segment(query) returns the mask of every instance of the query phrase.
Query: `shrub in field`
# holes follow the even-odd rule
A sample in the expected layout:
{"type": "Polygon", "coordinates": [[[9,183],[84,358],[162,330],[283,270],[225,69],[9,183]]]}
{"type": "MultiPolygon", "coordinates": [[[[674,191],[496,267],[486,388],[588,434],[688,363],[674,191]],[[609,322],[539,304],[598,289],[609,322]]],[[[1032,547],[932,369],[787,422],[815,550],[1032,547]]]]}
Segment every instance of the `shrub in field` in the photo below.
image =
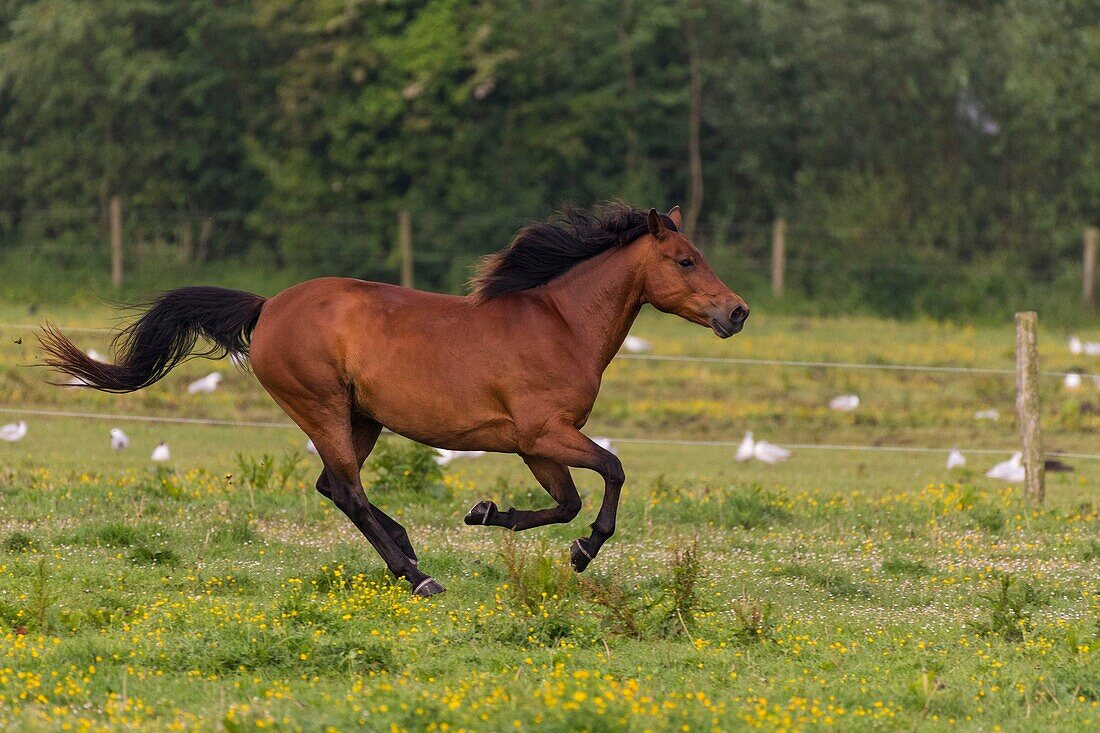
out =
{"type": "Polygon", "coordinates": [[[741,600],[734,603],[732,609],[735,619],[732,637],[733,641],[742,645],[752,644],[764,641],[773,641],[775,637],[775,622],[772,602],[765,602],[741,600]]]}
{"type": "Polygon", "coordinates": [[[369,466],[375,475],[375,482],[372,488],[398,492],[404,492],[436,498],[446,498],[449,493],[444,483],[442,470],[435,460],[436,454],[434,450],[426,446],[412,442],[380,441],[371,455],[369,466]]]}
{"type": "Polygon", "coordinates": [[[258,457],[247,456],[239,452],[235,455],[240,479],[248,488],[258,490],[284,490],[290,482],[298,476],[304,454],[298,450],[287,450],[279,458],[265,453],[258,457]]]}
{"type": "Polygon", "coordinates": [[[645,639],[644,604],[640,603],[634,594],[626,591],[621,585],[606,579],[601,580],[582,576],[578,581],[585,600],[599,608],[598,615],[611,633],[635,639],[645,639]]]}
{"type": "Polygon", "coordinates": [[[696,626],[695,615],[701,608],[697,587],[703,574],[696,542],[673,550],[669,561],[670,575],[661,580],[661,591],[655,596],[640,593],[635,589],[627,589],[617,582],[608,578],[600,579],[580,578],[578,583],[585,600],[599,608],[598,615],[610,632],[637,639],[664,639],[681,635],[692,636],[696,626]]]}
{"type": "Polygon", "coordinates": [[[699,558],[697,538],[691,544],[672,549],[670,564],[671,574],[662,595],[653,606],[657,613],[658,632],[664,637],[677,636],[681,631],[689,637],[695,625],[694,615],[701,607],[697,588],[702,575],[702,568],[699,558]]]}
{"type": "Polygon", "coordinates": [[[988,619],[969,623],[970,627],[980,635],[997,635],[1010,642],[1022,641],[1024,637],[1031,629],[1034,609],[1041,603],[1040,593],[1029,583],[1020,583],[1010,573],[997,576],[998,588],[993,594],[979,594],[988,604],[988,619]]]}
{"type": "Polygon", "coordinates": [[[36,541],[29,535],[20,531],[14,531],[7,536],[4,542],[4,546],[6,551],[11,554],[17,554],[32,551],[36,548],[36,541]]]}
{"type": "Polygon", "coordinates": [[[520,549],[513,535],[506,535],[501,553],[505,568],[507,581],[507,597],[526,630],[518,636],[532,636],[545,643],[552,643],[572,635],[575,609],[571,602],[574,594],[573,574],[568,564],[559,558],[556,562],[554,556],[543,547],[538,550],[520,549]]]}

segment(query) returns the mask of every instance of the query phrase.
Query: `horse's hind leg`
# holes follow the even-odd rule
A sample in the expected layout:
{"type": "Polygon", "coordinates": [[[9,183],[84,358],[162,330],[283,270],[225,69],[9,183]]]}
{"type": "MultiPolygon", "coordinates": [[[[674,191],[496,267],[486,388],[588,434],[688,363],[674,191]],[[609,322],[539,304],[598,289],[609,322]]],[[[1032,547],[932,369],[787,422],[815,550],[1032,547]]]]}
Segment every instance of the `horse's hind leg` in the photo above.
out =
{"type": "Polygon", "coordinates": [[[319,419],[305,420],[293,410],[286,410],[312,438],[325,467],[317,488],[331,500],[355,525],[377,551],[393,574],[409,581],[415,594],[425,596],[441,592],[445,589],[420,570],[414,561],[404,553],[376,515],[366,497],[359,474],[362,462],[358,459],[349,406],[334,410],[317,410],[316,414],[325,416],[319,419]]]}
{"type": "MultiPolygon", "coordinates": [[[[402,551],[414,564],[418,564],[418,559],[412,547],[405,528],[387,515],[376,505],[367,501],[372,511],[385,530],[402,551]]],[[[326,467],[317,480],[316,487],[319,493],[331,500],[333,496],[332,485],[334,478],[326,467]]]]}
{"type": "MultiPolygon", "coordinates": [[[[368,419],[353,419],[352,426],[352,436],[355,446],[356,458],[360,470],[374,447],[382,430],[382,425],[376,421],[368,419]]],[[[402,551],[414,564],[418,564],[418,559],[405,528],[376,505],[368,501],[372,511],[379,522],[402,551]]]]}
{"type": "Polygon", "coordinates": [[[568,523],[579,513],[581,506],[580,496],[566,466],[548,459],[526,456],[524,460],[537,480],[557,503],[554,507],[533,511],[511,508],[503,512],[498,510],[494,502],[487,500],[478,503],[469,511],[464,520],[467,525],[484,525],[499,526],[518,531],[554,523],[568,523]]]}

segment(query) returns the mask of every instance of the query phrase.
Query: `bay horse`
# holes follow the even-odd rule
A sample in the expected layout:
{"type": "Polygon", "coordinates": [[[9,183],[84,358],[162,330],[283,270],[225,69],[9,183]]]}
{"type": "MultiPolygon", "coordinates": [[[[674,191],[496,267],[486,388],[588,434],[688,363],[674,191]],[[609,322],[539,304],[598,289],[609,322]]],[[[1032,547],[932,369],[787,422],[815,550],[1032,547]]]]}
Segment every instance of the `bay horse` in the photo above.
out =
{"type": "Polygon", "coordinates": [[[49,323],[38,336],[48,366],[74,377],[85,386],[111,393],[131,392],[151,385],[188,357],[248,357],[256,377],[274,400],[314,443],[324,466],[315,488],[348,516],[397,577],[407,580],[416,595],[429,596],[445,589],[421,569],[405,528],[368,500],[359,475],[383,428],[432,447],[518,454],[557,504],[549,509],[500,511],[492,500],[479,501],[465,517],[465,524],[498,526],[516,531],[574,519],[582,504],[568,468],[586,468],[601,475],[606,489],[589,537],[575,540],[569,549],[572,568],[581,573],[615,530],[617,507],[625,476],[619,459],[580,432],[591,412],[604,374],[644,303],[707,327],[724,339],[741,331],[749,310],[744,300],[719,281],[701,252],[682,234],[679,207],[663,215],[614,204],[586,213],[572,210],[520,230],[507,248],[482,260],[468,297],[446,295],[333,276],[300,283],[271,298],[214,287],[188,287],[164,293],[115,339],[115,364],[92,360],[49,323]],[[199,337],[212,345],[198,348],[199,337]]]}

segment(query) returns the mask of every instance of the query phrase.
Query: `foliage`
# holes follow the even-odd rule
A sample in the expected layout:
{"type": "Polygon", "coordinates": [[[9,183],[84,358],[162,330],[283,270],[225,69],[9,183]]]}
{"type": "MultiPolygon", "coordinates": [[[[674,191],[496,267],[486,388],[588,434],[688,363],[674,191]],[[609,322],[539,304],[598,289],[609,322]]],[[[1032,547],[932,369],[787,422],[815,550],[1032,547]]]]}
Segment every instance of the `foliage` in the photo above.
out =
{"type": "Polygon", "coordinates": [[[248,456],[238,452],[236,456],[238,478],[251,490],[264,489],[286,490],[288,484],[299,475],[304,455],[300,450],[286,450],[277,460],[273,455],[265,453],[258,457],[248,456]]]}
{"type": "Polygon", "coordinates": [[[836,310],[866,309],[892,316],[1000,314],[1041,300],[1064,317],[1077,310],[1054,299],[1078,277],[1080,229],[1100,219],[1100,153],[1092,126],[1100,101],[1100,43],[1095,6],[1089,2],[925,5],[908,2],[685,0],[654,4],[634,0],[341,2],[302,0],[155,3],[148,0],[35,0],[0,4],[0,251],[49,278],[104,265],[103,229],[109,197],[125,198],[128,266],[239,262],[252,256],[304,275],[325,273],[393,280],[396,213],[412,210],[421,284],[459,291],[476,256],[502,246],[519,226],[571,200],[583,204],[618,196],[642,206],[683,202],[717,268],[757,298],[767,285],[753,272],[767,251],[769,223],[780,214],[790,220],[790,301],[836,310]],[[687,161],[695,154],[701,164],[698,188],[687,161]]]}
{"type": "Polygon", "coordinates": [[[1005,573],[994,577],[998,584],[995,593],[979,595],[988,603],[989,619],[985,620],[970,622],[971,628],[978,633],[988,635],[996,635],[1010,642],[1022,641],[1033,627],[1033,614],[1035,607],[1041,603],[1040,592],[1030,583],[1020,582],[1010,574],[1005,573]]]}
{"type": "Polygon", "coordinates": [[[443,481],[443,472],[436,460],[437,454],[434,449],[417,443],[399,443],[395,441],[379,441],[371,455],[368,466],[375,475],[375,481],[372,488],[385,491],[406,493],[434,498],[443,498],[448,495],[447,488],[443,481]]]}
{"type": "Polygon", "coordinates": [[[658,591],[653,594],[641,593],[635,588],[626,588],[611,578],[592,580],[581,577],[579,584],[586,601],[598,607],[600,617],[612,632],[636,639],[666,639],[692,635],[697,628],[696,615],[703,608],[698,594],[702,571],[699,558],[698,539],[690,544],[671,548],[668,563],[668,574],[661,579],[658,591]]]}

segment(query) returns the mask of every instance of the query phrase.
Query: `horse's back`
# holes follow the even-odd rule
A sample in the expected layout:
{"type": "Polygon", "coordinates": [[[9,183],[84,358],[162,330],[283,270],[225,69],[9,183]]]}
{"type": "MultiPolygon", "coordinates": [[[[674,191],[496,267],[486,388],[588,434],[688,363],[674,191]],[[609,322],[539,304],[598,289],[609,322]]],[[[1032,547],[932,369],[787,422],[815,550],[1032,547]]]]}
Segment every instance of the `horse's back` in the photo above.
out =
{"type": "Polygon", "coordinates": [[[499,400],[500,378],[516,371],[505,362],[516,357],[515,312],[508,318],[467,298],[419,291],[387,284],[343,278],[322,278],[294,286],[267,301],[252,338],[251,360],[258,379],[274,395],[306,390],[321,394],[346,394],[350,385],[357,408],[398,433],[442,447],[465,447],[468,441],[482,447],[510,449],[512,445],[485,446],[484,428],[510,421],[506,406],[499,400]]]}

